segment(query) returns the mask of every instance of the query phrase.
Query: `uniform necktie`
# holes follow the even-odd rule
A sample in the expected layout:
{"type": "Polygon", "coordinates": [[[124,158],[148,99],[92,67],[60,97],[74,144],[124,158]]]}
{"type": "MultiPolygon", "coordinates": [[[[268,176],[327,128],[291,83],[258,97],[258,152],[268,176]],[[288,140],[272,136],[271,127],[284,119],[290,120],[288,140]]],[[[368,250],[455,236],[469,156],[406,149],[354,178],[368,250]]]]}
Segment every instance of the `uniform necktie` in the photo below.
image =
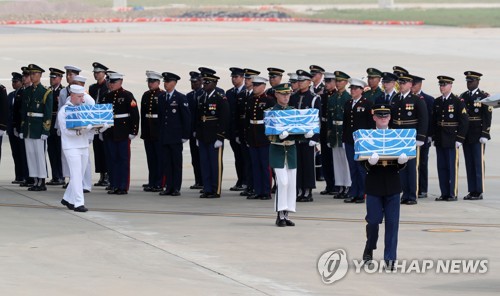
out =
{"type": "Polygon", "coordinates": [[[388,94],[386,94],[385,99],[385,103],[388,104],[390,99],[390,95],[388,94]]]}

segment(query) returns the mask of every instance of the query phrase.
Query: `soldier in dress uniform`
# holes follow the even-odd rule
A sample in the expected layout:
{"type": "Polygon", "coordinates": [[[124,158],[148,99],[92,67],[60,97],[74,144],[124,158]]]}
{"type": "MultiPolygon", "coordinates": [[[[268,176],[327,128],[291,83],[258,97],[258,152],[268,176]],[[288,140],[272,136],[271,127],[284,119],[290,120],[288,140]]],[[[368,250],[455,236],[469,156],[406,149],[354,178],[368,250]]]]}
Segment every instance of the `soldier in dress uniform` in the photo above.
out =
{"type": "Polygon", "coordinates": [[[325,88],[323,92],[320,96],[321,98],[321,110],[322,118],[321,116],[320,134],[321,154],[322,168],[322,172],[326,185],[326,189],[320,192],[321,195],[334,195],[338,192],[336,189],[335,182],[333,165],[332,150],[328,144],[328,104],[331,97],[335,96],[336,92],[335,77],[334,73],[325,72],[324,75],[325,84],[325,88]]]}
{"type": "Polygon", "coordinates": [[[162,128],[165,127],[160,126],[159,111],[159,97],[164,91],[160,89],[160,80],[162,79],[162,75],[154,71],[146,71],[148,90],[143,95],[141,99],[141,106],[140,110],[141,118],[141,139],[143,139],[145,148],[148,168],[148,182],[143,190],[147,192],[159,192],[162,190],[163,176],[163,165],[162,160],[163,149],[159,137],[162,128]]]}
{"type": "Polygon", "coordinates": [[[1,84],[0,85],[0,160],[1,158],[1,147],[3,136],[5,133],[7,129],[8,122],[9,116],[9,106],[6,88],[1,84]]]}
{"type": "Polygon", "coordinates": [[[281,69],[273,67],[268,67],[270,68],[267,68],[270,87],[271,88],[266,89],[266,92],[267,96],[273,97],[276,101],[276,97],[274,95],[275,89],[274,91],[274,86],[281,84],[282,78],[285,71],[281,69]]]}
{"type": "Polygon", "coordinates": [[[23,182],[19,183],[21,187],[30,187],[34,185],[34,179],[29,176],[29,172],[26,153],[25,141],[19,137],[21,132],[22,114],[22,108],[24,104],[23,100],[24,96],[24,91],[32,85],[30,74],[27,67],[21,67],[22,75],[22,86],[17,92],[15,96],[14,101],[12,113],[13,121],[12,123],[14,135],[19,138],[20,143],[20,147],[19,154],[22,161],[23,178],[23,182]]]}
{"type": "Polygon", "coordinates": [[[203,179],[201,174],[201,170],[199,149],[196,143],[196,134],[197,112],[199,101],[202,96],[204,92],[202,85],[201,73],[194,71],[189,72],[190,78],[191,87],[192,91],[187,94],[186,97],[189,105],[191,116],[191,129],[190,138],[189,145],[190,143],[191,165],[192,163],[195,179],[195,184],[189,187],[191,189],[203,189],[203,179]]]}
{"type": "Polygon", "coordinates": [[[479,89],[479,84],[482,74],[474,71],[467,71],[463,73],[466,77],[468,91],[464,92],[460,97],[464,102],[469,118],[469,125],[465,140],[463,144],[463,149],[466,167],[468,190],[469,193],[463,198],[466,200],[478,200],[483,199],[484,185],[484,152],[485,146],[490,137],[490,132],[493,107],[481,103],[482,100],[490,95],[479,89]]]}
{"type": "Polygon", "coordinates": [[[200,159],[204,189],[200,198],[220,198],[223,167],[222,158],[223,160],[223,144],[226,137],[227,126],[229,123],[229,107],[226,97],[216,89],[217,83],[220,78],[214,74],[206,73],[202,73],[204,94],[200,99],[197,112],[197,121],[196,134],[200,155],[200,159]]]}
{"type": "Polygon", "coordinates": [[[61,137],[57,133],[57,129],[55,129],[55,124],[57,120],[57,116],[59,108],[58,104],[59,100],[59,92],[64,88],[61,84],[62,78],[65,72],[56,68],[49,68],[50,74],[49,73],[50,81],[50,89],[52,90],[53,98],[53,108],[51,126],[49,138],[47,140],[47,148],[52,174],[52,179],[46,185],[65,185],[64,178],[62,171],[62,160],[61,141],[61,137]]]}
{"type": "MultiPolygon", "coordinates": [[[[214,70],[210,68],[204,67],[199,67],[198,70],[202,76],[205,74],[211,75],[215,75],[217,72],[214,70]]],[[[220,93],[220,94],[225,95],[225,91],[221,88],[217,86],[216,86],[215,90],[220,93]]]]}
{"type": "Polygon", "coordinates": [[[458,192],[458,151],[460,146],[464,143],[469,123],[467,112],[464,101],[456,96],[451,91],[454,78],[447,76],[438,76],[439,86],[442,95],[434,100],[434,104],[430,135],[436,148],[437,163],[438,169],[438,176],[441,193],[440,197],[436,198],[436,201],[456,201],[458,192]]]}
{"type": "Polygon", "coordinates": [[[253,92],[247,103],[245,116],[246,120],[246,142],[249,147],[249,151],[252,163],[254,187],[255,193],[247,197],[247,199],[257,199],[266,200],[271,199],[271,173],[269,163],[269,140],[265,134],[264,117],[264,111],[273,107],[276,102],[274,98],[266,94],[266,85],[267,79],[259,76],[253,76],[253,92]]]}
{"type": "MultiPolygon", "coordinates": [[[[369,159],[363,162],[367,172],[366,181],[366,202],[367,214],[365,220],[367,221],[366,230],[366,235],[367,239],[363,255],[363,259],[368,265],[373,258],[373,250],[377,249],[377,245],[379,229],[379,225],[385,219],[385,236],[384,259],[386,263],[386,269],[393,270],[397,255],[398,231],[399,227],[400,207],[400,198],[401,186],[400,182],[399,171],[404,168],[408,158],[404,153],[399,156],[397,160],[379,160],[379,154],[373,153],[369,159]]],[[[377,129],[387,129],[391,115],[391,110],[388,105],[379,104],[373,107],[373,120],[375,121],[377,129]]]]}
{"type": "MultiPolygon", "coordinates": [[[[348,81],[350,84],[351,99],[347,101],[344,107],[343,128],[342,140],[344,145],[347,158],[349,165],[349,169],[352,183],[348,193],[348,197],[343,201],[347,203],[364,203],[365,187],[366,170],[363,164],[354,160],[354,145],[353,132],[359,129],[372,129],[374,124],[372,116],[372,103],[362,96],[364,88],[368,85],[363,80],[354,78],[349,78],[348,81]]],[[[335,71],[336,77],[347,77],[339,71],[335,71]]]]}
{"type": "MultiPolygon", "coordinates": [[[[297,186],[298,190],[297,195],[297,201],[302,202],[313,202],[312,189],[316,188],[315,181],[315,149],[320,139],[319,134],[315,134],[312,130],[305,134],[305,139],[298,141],[297,148],[297,164],[298,168],[297,179],[297,186]]],[[[297,70],[296,73],[298,76],[299,86],[299,90],[291,96],[289,105],[297,109],[311,109],[313,108],[321,110],[321,98],[310,90],[312,75],[304,70],[297,70]]],[[[320,118],[323,115],[319,114],[320,118]]]]}
{"type": "MultiPolygon", "coordinates": [[[[105,151],[103,139],[99,138],[99,132],[94,137],[93,144],[95,172],[100,174],[98,182],[93,185],[98,186],[107,187],[109,184],[109,180],[107,172],[105,151]]],[[[106,72],[109,68],[95,61],[92,65],[93,69],[93,73],[96,83],[89,86],[89,95],[94,99],[96,104],[100,104],[104,101],[104,96],[109,92],[106,81],[106,72]]]]}
{"type": "Polygon", "coordinates": [[[43,86],[40,81],[42,74],[45,70],[34,64],[29,64],[28,69],[32,85],[25,90],[23,94],[21,115],[22,115],[20,138],[25,139],[26,153],[30,177],[35,179],[34,185],[27,190],[33,191],[46,191],[45,178],[47,178],[46,153],[45,147],[50,131],[52,115],[52,106],[53,102],[52,91],[43,86]]]}
{"type": "Polygon", "coordinates": [[[130,142],[135,138],[138,133],[140,117],[136,101],[132,93],[122,88],[123,79],[123,75],[115,72],[109,74],[109,88],[110,92],[106,94],[103,103],[113,104],[114,125],[104,132],[104,143],[107,151],[106,155],[112,156],[107,164],[110,175],[110,185],[112,189],[107,192],[109,194],[123,195],[128,193],[130,176],[130,142]]]}
{"type": "Polygon", "coordinates": [[[179,196],[182,182],[182,175],[183,159],[182,154],[183,148],[183,144],[189,140],[191,129],[191,116],[188,102],[186,96],[175,89],[175,88],[180,77],[173,73],[166,72],[162,73],[164,85],[166,91],[161,93],[158,98],[158,104],[160,123],[160,140],[163,150],[163,174],[166,179],[165,191],[160,192],[160,195],[166,195],[179,196]]]}
{"type": "MultiPolygon", "coordinates": [[[[286,131],[284,131],[279,135],[269,136],[270,144],[269,152],[270,166],[275,170],[277,185],[277,191],[275,197],[274,209],[277,214],[276,224],[278,227],[291,226],[295,226],[288,216],[289,212],[296,212],[296,185],[297,163],[297,154],[295,140],[300,137],[291,135],[286,131]]],[[[275,91],[277,102],[271,110],[288,110],[294,108],[288,105],[291,93],[291,87],[289,83],[284,83],[273,87],[275,91]]]]}
{"type": "MultiPolygon", "coordinates": [[[[348,191],[351,184],[351,176],[349,170],[349,164],[347,160],[345,149],[343,143],[344,109],[347,101],[351,100],[351,95],[345,90],[350,76],[340,70],[333,73],[336,92],[331,96],[328,99],[326,111],[327,135],[327,145],[331,152],[332,157],[334,180],[334,184],[338,189],[337,193],[334,196],[335,199],[343,199],[348,198],[348,191]]],[[[329,74],[325,74],[327,91],[331,86],[328,80],[329,74]]]]}
{"type": "Polygon", "coordinates": [[[295,73],[289,73],[287,74],[289,77],[289,82],[291,86],[292,92],[292,94],[297,91],[299,87],[298,84],[298,79],[297,81],[298,75],[295,73]]]}
{"type": "Polygon", "coordinates": [[[395,74],[388,72],[383,72],[382,75],[382,82],[384,89],[384,91],[383,96],[380,96],[375,100],[375,104],[389,104],[397,93],[396,89],[395,88],[397,77],[395,74]]]}
{"type": "MultiPolygon", "coordinates": [[[[22,87],[22,74],[16,72],[12,72],[12,84],[13,91],[7,95],[8,109],[8,116],[7,131],[13,159],[14,163],[15,179],[11,184],[19,184],[24,182],[24,168],[22,151],[24,151],[24,145],[23,141],[19,139],[17,131],[15,131],[14,112],[14,106],[16,101],[17,95],[22,87]]],[[[24,158],[26,157],[24,152],[24,158]]]]}
{"type": "Polygon", "coordinates": [[[244,96],[238,97],[237,108],[237,113],[238,119],[236,131],[237,137],[241,143],[242,151],[245,167],[245,173],[247,180],[247,186],[244,191],[240,192],[240,196],[249,196],[254,195],[254,191],[253,168],[252,162],[249,150],[247,145],[246,138],[247,121],[246,120],[246,110],[248,102],[252,95],[253,86],[252,81],[253,76],[259,75],[260,72],[249,68],[245,68],[244,71],[245,90],[244,96]]]}
{"type": "Polygon", "coordinates": [[[424,145],[420,146],[419,152],[418,165],[418,198],[427,198],[428,186],[428,160],[429,152],[431,144],[429,140],[430,125],[432,118],[432,113],[434,101],[433,97],[427,94],[422,91],[422,81],[426,79],[412,74],[413,79],[412,86],[412,93],[418,96],[422,100],[426,103],[427,110],[429,122],[428,129],[426,136],[426,140],[424,145]]]}
{"type": "Polygon", "coordinates": [[[315,65],[310,65],[309,67],[309,71],[312,76],[311,81],[312,81],[311,86],[311,91],[317,95],[321,95],[324,91],[325,87],[324,78],[325,69],[319,66],[315,65]]]}
{"type": "Polygon", "coordinates": [[[237,181],[235,185],[229,189],[232,191],[243,191],[247,185],[245,170],[245,164],[241,145],[241,141],[236,130],[238,118],[237,109],[238,100],[245,96],[244,73],[243,69],[235,67],[228,68],[231,72],[231,79],[233,86],[232,88],[226,91],[226,95],[229,106],[230,116],[230,122],[228,126],[227,136],[229,140],[234,156],[237,181]]]}
{"type": "Polygon", "coordinates": [[[367,72],[369,90],[366,90],[363,94],[364,97],[373,103],[374,103],[383,99],[384,97],[384,93],[380,87],[379,85],[383,74],[381,71],[375,68],[369,68],[365,71],[367,72]]]}
{"type": "Polygon", "coordinates": [[[429,121],[427,108],[425,102],[411,92],[413,77],[409,74],[400,73],[398,77],[398,83],[401,91],[393,98],[390,104],[392,112],[391,115],[391,128],[396,129],[416,129],[416,135],[417,157],[409,160],[405,168],[400,171],[401,181],[403,192],[401,199],[401,204],[412,205],[417,204],[418,178],[418,171],[419,147],[423,146],[427,139],[428,125],[429,121]]]}

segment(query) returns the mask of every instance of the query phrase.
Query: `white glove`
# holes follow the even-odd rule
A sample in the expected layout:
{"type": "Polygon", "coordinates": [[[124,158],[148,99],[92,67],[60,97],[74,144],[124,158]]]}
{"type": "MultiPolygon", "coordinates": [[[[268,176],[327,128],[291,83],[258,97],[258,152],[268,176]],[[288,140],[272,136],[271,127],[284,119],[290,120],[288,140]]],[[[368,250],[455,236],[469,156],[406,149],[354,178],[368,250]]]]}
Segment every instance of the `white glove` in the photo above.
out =
{"type": "Polygon", "coordinates": [[[419,147],[424,145],[425,143],[425,142],[417,140],[416,142],[416,146],[419,147]]]}
{"type": "Polygon", "coordinates": [[[374,165],[377,164],[377,163],[379,159],[379,156],[376,152],[372,154],[368,160],[368,161],[370,165],[374,165]]]}
{"type": "Polygon", "coordinates": [[[330,148],[331,148],[331,144],[329,143],[327,143],[327,147],[330,148]]]}
{"type": "Polygon", "coordinates": [[[427,143],[431,143],[433,139],[431,138],[433,137],[427,137],[427,143]]]}
{"type": "Polygon", "coordinates": [[[89,123],[86,127],[86,130],[89,131],[94,127],[90,124],[89,123]]]}
{"type": "Polygon", "coordinates": [[[223,142],[219,140],[217,140],[214,144],[214,148],[216,148],[216,149],[222,146],[223,144],[223,142]]]}
{"type": "Polygon", "coordinates": [[[345,149],[345,142],[342,143],[342,148],[345,149]]]}
{"type": "Polygon", "coordinates": [[[13,129],[13,132],[15,137],[19,137],[19,134],[16,129],[13,129]]]}
{"type": "Polygon", "coordinates": [[[103,134],[101,134],[103,133],[99,134],[98,138],[99,136],[99,140],[104,141],[103,134]]]}
{"type": "Polygon", "coordinates": [[[312,140],[309,141],[309,146],[313,147],[314,146],[318,143],[312,140]]]}
{"type": "Polygon", "coordinates": [[[58,129],[56,130],[57,136],[61,136],[61,132],[60,129],[58,129]]]}
{"type": "Polygon", "coordinates": [[[23,133],[20,133],[19,136],[20,139],[24,139],[23,133]]]}
{"type": "Polygon", "coordinates": [[[408,160],[408,156],[404,153],[402,153],[398,158],[398,163],[401,164],[405,164],[408,160]]]}
{"type": "Polygon", "coordinates": [[[40,139],[44,141],[45,141],[49,138],[48,137],[47,135],[41,135],[41,138],[40,139]]]}
{"type": "Polygon", "coordinates": [[[196,137],[196,132],[193,132],[193,137],[196,137]]]}
{"type": "Polygon", "coordinates": [[[479,140],[480,143],[482,144],[486,144],[488,140],[486,137],[481,137],[479,140]]]}
{"type": "Polygon", "coordinates": [[[196,140],[196,146],[199,147],[199,142],[200,141],[196,140]]]}
{"type": "Polygon", "coordinates": [[[289,135],[290,134],[286,131],[283,131],[279,136],[280,139],[282,140],[288,137],[289,135]]]}
{"type": "Polygon", "coordinates": [[[106,123],[104,123],[103,127],[99,129],[99,133],[102,133],[108,129],[109,129],[110,125],[106,123]]]}
{"type": "Polygon", "coordinates": [[[241,142],[238,136],[237,138],[236,136],[235,141],[237,144],[241,144],[241,142]]]}
{"type": "Polygon", "coordinates": [[[312,138],[314,136],[314,132],[311,130],[305,134],[304,137],[307,138],[312,138]]]}
{"type": "Polygon", "coordinates": [[[456,148],[458,148],[463,144],[457,141],[456,142],[456,146],[455,144],[456,148]]]}
{"type": "Polygon", "coordinates": [[[188,140],[189,139],[182,139],[182,143],[186,143],[188,140]]]}
{"type": "Polygon", "coordinates": [[[4,130],[0,130],[0,136],[2,136],[6,133],[5,132],[4,130]]]}
{"type": "Polygon", "coordinates": [[[129,136],[128,136],[130,140],[133,140],[136,136],[137,135],[129,134],[129,136]]]}

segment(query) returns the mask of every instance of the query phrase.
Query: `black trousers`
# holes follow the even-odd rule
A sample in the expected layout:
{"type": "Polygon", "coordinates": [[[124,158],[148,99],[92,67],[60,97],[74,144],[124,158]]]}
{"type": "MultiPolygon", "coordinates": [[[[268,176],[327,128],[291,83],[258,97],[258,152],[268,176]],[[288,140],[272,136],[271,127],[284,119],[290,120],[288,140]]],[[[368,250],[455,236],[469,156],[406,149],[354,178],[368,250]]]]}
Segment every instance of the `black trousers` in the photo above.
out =
{"type": "Polygon", "coordinates": [[[246,179],[245,164],[241,144],[239,144],[234,140],[230,140],[230,145],[233,151],[235,162],[235,166],[237,177],[237,181],[236,185],[242,186],[240,185],[246,184],[246,179]]]}
{"type": "Polygon", "coordinates": [[[302,189],[309,189],[316,188],[315,181],[315,147],[311,147],[308,142],[301,142],[303,143],[298,143],[297,148],[297,188],[302,189]]]}
{"type": "Polygon", "coordinates": [[[164,165],[163,168],[164,174],[166,178],[166,191],[180,191],[182,182],[182,165],[183,161],[182,154],[183,146],[182,142],[177,144],[163,144],[163,161],[164,165]]]}
{"type": "Polygon", "coordinates": [[[148,185],[154,187],[162,187],[163,169],[163,162],[162,158],[163,152],[162,146],[159,140],[151,140],[145,139],[144,143],[146,154],[148,169],[148,185]]]}
{"type": "Polygon", "coordinates": [[[94,137],[93,144],[94,156],[94,160],[95,172],[98,173],[107,173],[107,168],[105,152],[104,142],[99,139],[99,135],[95,135],[94,137]]]}
{"type": "Polygon", "coordinates": [[[419,171],[418,180],[418,193],[427,193],[428,191],[428,162],[430,146],[430,143],[426,143],[420,147],[418,173],[419,171]]]}
{"type": "Polygon", "coordinates": [[[192,163],[195,179],[195,184],[202,185],[203,185],[203,181],[201,172],[200,159],[199,149],[197,145],[196,144],[196,138],[192,137],[189,142],[190,146],[191,160],[191,165],[192,163]]]}
{"type": "Polygon", "coordinates": [[[62,147],[61,146],[61,137],[57,135],[57,133],[51,131],[50,135],[47,140],[47,149],[51,168],[52,176],[52,180],[60,180],[64,179],[62,171],[62,161],[61,156],[62,158],[61,151],[62,147]]]}
{"type": "MultiPolygon", "coordinates": [[[[22,146],[24,149],[24,141],[12,134],[9,134],[9,141],[12,153],[12,158],[13,156],[15,175],[15,180],[20,181],[24,180],[23,165],[23,157],[21,152],[23,151],[22,146]]],[[[1,152],[1,148],[0,146],[0,150],[1,152]]],[[[25,153],[24,156],[25,158],[25,153]]]]}

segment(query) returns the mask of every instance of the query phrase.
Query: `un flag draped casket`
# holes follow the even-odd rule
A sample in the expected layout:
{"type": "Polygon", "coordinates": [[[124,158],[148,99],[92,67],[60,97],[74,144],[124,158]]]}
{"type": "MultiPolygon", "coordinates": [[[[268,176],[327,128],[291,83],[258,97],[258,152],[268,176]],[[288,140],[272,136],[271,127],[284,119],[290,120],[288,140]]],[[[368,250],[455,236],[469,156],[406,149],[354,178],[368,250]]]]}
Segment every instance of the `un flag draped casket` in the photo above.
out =
{"type": "Polygon", "coordinates": [[[112,104],[98,104],[94,105],[68,106],[66,108],[66,129],[79,129],[87,126],[90,124],[95,127],[99,127],[104,125],[106,123],[111,126],[114,124],[113,113],[113,109],[112,104]]]}
{"type": "Polygon", "coordinates": [[[361,129],[353,132],[355,154],[354,159],[359,161],[368,159],[373,153],[377,153],[380,157],[380,159],[397,159],[400,154],[405,153],[410,158],[416,158],[416,129],[361,129]]]}
{"type": "Polygon", "coordinates": [[[303,109],[273,110],[264,111],[265,135],[278,135],[285,131],[286,131],[290,134],[304,134],[312,130],[315,134],[320,132],[319,123],[319,110],[312,108],[314,109],[303,109]]]}

